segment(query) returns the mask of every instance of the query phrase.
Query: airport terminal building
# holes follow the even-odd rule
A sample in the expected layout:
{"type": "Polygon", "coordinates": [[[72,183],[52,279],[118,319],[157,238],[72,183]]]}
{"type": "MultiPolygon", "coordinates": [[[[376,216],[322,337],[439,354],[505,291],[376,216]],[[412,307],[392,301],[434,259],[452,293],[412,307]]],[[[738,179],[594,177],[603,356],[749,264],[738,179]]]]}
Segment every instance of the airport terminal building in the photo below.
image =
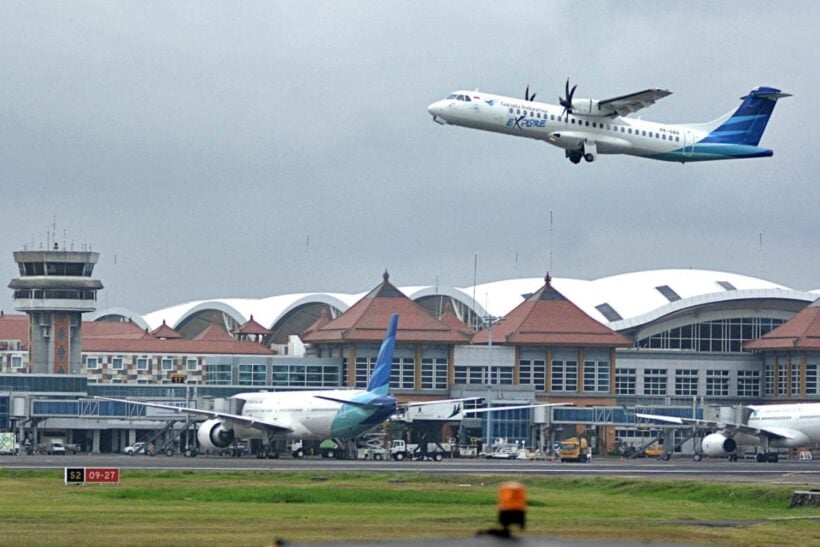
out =
{"type": "MultiPolygon", "coordinates": [[[[385,272],[381,283],[363,294],[327,293],[283,295],[260,299],[222,299],[185,303],[143,315],[121,309],[96,309],[96,291],[102,285],[91,278],[96,257],[55,251],[14,255],[21,267],[21,277],[11,282],[18,314],[0,314],[0,430],[19,431],[20,438],[60,436],[88,451],[117,451],[172,419],[160,412],[134,414],[133,409],[97,400],[94,396],[132,397],[208,406],[241,391],[365,386],[390,314],[400,313],[391,389],[402,400],[482,397],[487,405],[500,406],[543,401],[573,403],[551,417],[552,435],[567,436],[581,424],[602,428],[600,446],[609,447],[636,424],[628,409],[651,407],[702,413],[713,407],[766,402],[820,400],[817,371],[820,360],[820,291],[805,292],[739,274],[698,270],[663,270],[631,273],[594,280],[537,278],[507,280],[468,288],[396,287],[385,272]],[[477,303],[474,294],[488,294],[489,310],[477,303]]],[[[534,420],[529,411],[508,411],[492,423],[471,423],[481,436],[532,441],[534,420]]]]}

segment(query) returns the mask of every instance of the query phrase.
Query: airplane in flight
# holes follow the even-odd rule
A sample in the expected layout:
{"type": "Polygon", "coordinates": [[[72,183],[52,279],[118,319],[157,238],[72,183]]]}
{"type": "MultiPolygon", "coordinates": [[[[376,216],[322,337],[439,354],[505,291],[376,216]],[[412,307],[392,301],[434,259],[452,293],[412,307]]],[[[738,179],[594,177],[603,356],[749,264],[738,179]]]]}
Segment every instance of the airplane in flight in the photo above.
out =
{"type": "Polygon", "coordinates": [[[664,161],[685,162],[766,157],[774,155],[772,150],[758,146],[777,100],[791,95],[771,87],[757,87],[741,98],[742,102],[738,108],[710,122],[686,124],[664,124],[626,117],[671,94],[667,89],[649,89],[603,100],[574,98],[577,85],[571,87],[567,79],[564,97],[559,97],[559,106],[535,101],[536,93],[530,94],[528,85],[523,99],[473,91],[457,91],[427,107],[435,123],[443,125],[453,125],[544,141],[565,150],[565,155],[572,163],[593,162],[599,154],[623,154],[664,161]]]}
{"type": "MultiPolygon", "coordinates": [[[[160,403],[102,397],[96,399],[130,404],[196,416],[204,419],[197,429],[197,439],[202,450],[217,450],[227,448],[235,439],[262,439],[267,456],[278,457],[274,449],[276,437],[289,440],[322,439],[351,440],[367,432],[392,417],[413,408],[429,405],[453,404],[449,418],[460,419],[464,401],[477,399],[471,398],[418,402],[400,403],[388,392],[396,339],[398,315],[394,313],[391,318],[366,390],[329,390],[278,392],[253,392],[237,394],[231,397],[237,409],[235,413],[176,406],[160,403]]],[[[297,457],[302,457],[305,453],[298,448],[292,452],[297,457]]],[[[546,404],[526,405],[526,408],[552,405],[546,404]]],[[[503,406],[489,411],[510,409],[503,406]]]]}
{"type": "MultiPolygon", "coordinates": [[[[751,405],[743,407],[744,412],[748,417],[745,424],[675,417],[650,414],[637,414],[638,418],[648,419],[683,425],[689,425],[716,430],[704,437],[701,443],[702,454],[714,457],[728,456],[730,460],[736,461],[738,457],[736,451],[739,446],[762,446],[764,451],[755,457],[758,462],[778,462],[778,452],[771,452],[770,448],[806,448],[820,445],[820,403],[799,403],[797,404],[751,405]]],[[[699,461],[701,454],[696,454],[695,459],[699,461]]]]}

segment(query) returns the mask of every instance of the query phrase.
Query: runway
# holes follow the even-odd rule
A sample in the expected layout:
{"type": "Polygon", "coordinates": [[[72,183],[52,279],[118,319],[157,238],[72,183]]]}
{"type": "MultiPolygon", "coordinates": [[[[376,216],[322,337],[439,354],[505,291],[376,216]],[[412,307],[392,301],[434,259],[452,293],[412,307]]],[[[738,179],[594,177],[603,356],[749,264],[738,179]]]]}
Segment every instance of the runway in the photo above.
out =
{"type": "Polygon", "coordinates": [[[463,475],[531,475],[547,477],[579,477],[586,476],[667,479],[679,478],[715,482],[739,482],[783,484],[820,487],[820,461],[782,461],[775,464],[746,461],[707,460],[696,462],[683,457],[664,462],[652,459],[622,460],[615,458],[601,458],[589,463],[565,463],[546,461],[511,460],[456,459],[439,462],[415,461],[401,461],[332,460],[314,457],[299,460],[290,458],[267,460],[250,457],[236,458],[213,456],[186,457],[106,455],[41,456],[21,456],[0,456],[0,469],[63,469],[67,467],[117,467],[123,470],[185,470],[206,471],[285,472],[304,471],[330,473],[357,471],[394,474],[413,473],[463,475]]]}

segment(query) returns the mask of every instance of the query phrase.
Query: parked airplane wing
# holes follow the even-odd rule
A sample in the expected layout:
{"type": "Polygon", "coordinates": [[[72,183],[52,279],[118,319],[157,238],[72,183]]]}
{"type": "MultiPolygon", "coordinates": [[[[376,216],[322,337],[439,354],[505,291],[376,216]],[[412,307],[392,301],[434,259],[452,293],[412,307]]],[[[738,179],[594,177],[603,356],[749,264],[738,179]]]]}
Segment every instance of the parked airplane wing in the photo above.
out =
{"type": "Polygon", "coordinates": [[[786,439],[791,438],[787,430],[780,431],[772,429],[766,429],[751,427],[747,425],[689,418],[684,418],[660,415],[648,414],[642,414],[640,413],[635,415],[639,418],[648,419],[683,425],[691,425],[704,428],[716,429],[731,432],[737,432],[757,436],[767,436],[773,439],[786,439]]]}
{"type": "Polygon", "coordinates": [[[623,116],[647,107],[653,104],[658,100],[672,94],[671,91],[660,89],[648,89],[646,90],[608,99],[598,101],[598,107],[603,112],[608,112],[612,115],[623,116]]]}
{"type": "Polygon", "coordinates": [[[208,419],[220,419],[227,423],[233,423],[244,427],[257,429],[262,431],[285,432],[292,431],[292,428],[284,424],[269,420],[263,420],[253,417],[187,407],[180,407],[158,403],[144,402],[131,400],[102,397],[94,397],[94,399],[131,404],[166,410],[182,414],[189,414],[202,417],[208,419]]]}

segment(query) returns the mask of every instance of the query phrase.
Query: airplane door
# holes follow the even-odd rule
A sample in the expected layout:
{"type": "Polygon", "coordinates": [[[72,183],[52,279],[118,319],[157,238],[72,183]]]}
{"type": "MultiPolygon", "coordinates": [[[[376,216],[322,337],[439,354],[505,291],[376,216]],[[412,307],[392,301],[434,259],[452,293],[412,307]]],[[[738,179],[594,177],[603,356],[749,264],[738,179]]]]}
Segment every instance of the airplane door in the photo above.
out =
{"type": "Polygon", "coordinates": [[[694,151],[694,139],[692,134],[687,130],[684,135],[684,143],[683,152],[684,156],[691,156],[694,151]]]}

